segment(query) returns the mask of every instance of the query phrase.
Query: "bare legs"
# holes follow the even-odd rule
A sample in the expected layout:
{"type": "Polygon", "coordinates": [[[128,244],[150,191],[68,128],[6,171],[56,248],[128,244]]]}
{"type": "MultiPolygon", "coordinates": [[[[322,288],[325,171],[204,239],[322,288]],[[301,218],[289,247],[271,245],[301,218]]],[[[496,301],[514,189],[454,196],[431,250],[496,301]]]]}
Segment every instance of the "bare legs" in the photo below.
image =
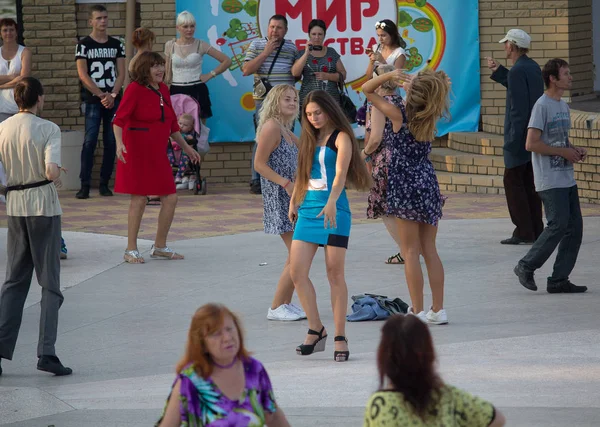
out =
{"type": "MultiPolygon", "coordinates": [[[[161,196],[161,206],[159,214],[157,232],[155,242],[155,247],[160,248],[166,247],[167,236],[171,226],[177,201],[177,194],[169,194],[171,195],[161,196]]],[[[128,238],[127,251],[137,250],[137,242],[139,231],[147,200],[146,196],[135,195],[131,195],[131,199],[129,211],[128,224],[128,238]]],[[[137,263],[144,263],[143,258],[131,261],[137,263]]]]}
{"type": "MultiPolygon", "coordinates": [[[[334,318],[335,336],[345,336],[346,317],[348,300],[348,292],[344,274],[345,268],[345,257],[347,249],[338,247],[325,246],[325,256],[327,275],[330,286],[332,310],[334,318]]],[[[342,351],[346,351],[348,348],[346,341],[335,341],[335,350],[342,351]]]]}
{"type": "Polygon", "coordinates": [[[435,242],[437,231],[437,227],[431,225],[400,219],[395,219],[398,226],[399,236],[402,244],[401,248],[405,261],[405,274],[414,314],[424,310],[424,302],[423,293],[424,281],[419,258],[421,252],[425,261],[429,278],[433,302],[433,310],[437,312],[443,308],[444,270],[436,248],[435,242]]]}
{"type": "Polygon", "coordinates": [[[172,223],[177,202],[177,194],[170,194],[165,196],[161,196],[161,207],[159,212],[157,232],[155,240],[155,247],[159,248],[163,248],[167,246],[166,243],[168,233],[172,223]]]}
{"type": "Polygon", "coordinates": [[[280,276],[270,309],[275,309],[283,304],[287,304],[291,303],[294,290],[294,283],[291,278],[290,273],[290,255],[289,257],[292,242],[293,232],[288,232],[280,235],[285,245],[288,252],[288,256],[285,263],[284,268],[280,276]]]}
{"type": "Polygon", "coordinates": [[[131,195],[131,199],[130,203],[128,221],[128,241],[127,250],[137,250],[137,240],[141,223],[142,217],[145,210],[146,202],[147,200],[145,196],[131,195]]]}
{"type": "MultiPolygon", "coordinates": [[[[318,248],[316,244],[297,240],[293,240],[291,245],[290,258],[290,273],[297,293],[308,320],[309,328],[319,332],[323,326],[318,310],[315,290],[309,278],[309,273],[313,258],[318,248]]],[[[344,273],[346,249],[337,247],[327,246],[325,252],[326,269],[331,291],[331,301],[334,318],[335,335],[345,336],[345,330],[348,294],[344,273]]],[[[336,350],[341,351],[347,350],[347,343],[340,341],[335,343],[336,350]]],[[[307,335],[304,344],[313,344],[315,340],[315,335],[307,335]]]]}
{"type": "MultiPolygon", "coordinates": [[[[290,256],[290,274],[302,307],[306,314],[309,328],[319,332],[323,326],[318,312],[315,289],[309,278],[309,273],[313,258],[318,248],[318,245],[298,240],[293,240],[291,245],[290,256]]],[[[315,338],[307,335],[304,344],[312,344],[315,340],[315,338]]]]}
{"type": "Polygon", "coordinates": [[[397,245],[400,250],[401,248],[401,244],[398,227],[397,221],[395,217],[391,217],[386,215],[382,217],[383,222],[388,232],[393,239],[397,245]]]}

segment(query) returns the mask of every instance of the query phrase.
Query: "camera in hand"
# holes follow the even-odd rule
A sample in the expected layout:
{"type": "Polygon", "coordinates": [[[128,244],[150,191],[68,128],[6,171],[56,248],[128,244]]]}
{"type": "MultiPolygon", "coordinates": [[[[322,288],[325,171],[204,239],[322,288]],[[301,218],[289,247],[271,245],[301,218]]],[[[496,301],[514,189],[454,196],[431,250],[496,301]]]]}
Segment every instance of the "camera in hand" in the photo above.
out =
{"type": "Polygon", "coordinates": [[[321,51],[323,50],[323,46],[319,45],[312,46],[314,45],[310,44],[308,45],[309,51],[321,51]]]}

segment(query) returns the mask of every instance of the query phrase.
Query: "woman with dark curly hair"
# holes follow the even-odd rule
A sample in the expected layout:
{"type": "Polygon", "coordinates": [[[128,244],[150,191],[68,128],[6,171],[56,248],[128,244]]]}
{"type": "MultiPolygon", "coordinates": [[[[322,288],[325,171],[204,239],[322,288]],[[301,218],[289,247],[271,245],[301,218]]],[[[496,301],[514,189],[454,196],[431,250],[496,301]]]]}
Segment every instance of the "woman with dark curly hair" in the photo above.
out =
{"type": "Polygon", "coordinates": [[[435,369],[436,356],[429,328],[415,316],[394,315],[387,320],[382,329],[382,335],[377,354],[377,362],[379,374],[379,390],[372,395],[366,407],[364,422],[364,427],[405,426],[443,426],[498,427],[505,425],[505,416],[490,403],[443,382],[435,369]]]}

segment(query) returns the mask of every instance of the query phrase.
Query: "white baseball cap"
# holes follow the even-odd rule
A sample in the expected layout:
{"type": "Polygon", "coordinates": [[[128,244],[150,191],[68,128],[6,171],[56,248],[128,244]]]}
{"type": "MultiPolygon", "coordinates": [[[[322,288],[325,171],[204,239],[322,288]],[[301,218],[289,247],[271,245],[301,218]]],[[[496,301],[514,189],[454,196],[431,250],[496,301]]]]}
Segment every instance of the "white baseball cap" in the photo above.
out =
{"type": "Polygon", "coordinates": [[[510,41],[520,48],[524,48],[529,49],[531,42],[531,37],[524,31],[520,29],[510,29],[506,35],[503,39],[498,42],[501,43],[505,43],[506,41],[510,41]]]}

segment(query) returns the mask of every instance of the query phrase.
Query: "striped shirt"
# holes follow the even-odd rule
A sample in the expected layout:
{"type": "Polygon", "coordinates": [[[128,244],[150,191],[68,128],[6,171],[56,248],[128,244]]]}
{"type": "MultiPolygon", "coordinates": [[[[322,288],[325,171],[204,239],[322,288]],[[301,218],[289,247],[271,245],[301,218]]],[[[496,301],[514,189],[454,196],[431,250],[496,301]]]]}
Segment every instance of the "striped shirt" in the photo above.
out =
{"type": "MultiPolygon", "coordinates": [[[[294,63],[298,51],[295,44],[289,40],[285,40],[284,44],[272,70],[271,75],[268,74],[269,70],[277,52],[278,48],[274,49],[269,56],[254,74],[260,78],[267,78],[272,86],[283,84],[289,84],[293,86],[295,83],[295,79],[291,72],[291,69],[294,63]]],[[[267,38],[257,38],[252,41],[246,53],[245,62],[253,60],[263,52],[267,43],[267,38]]],[[[254,95],[254,99],[262,99],[260,96],[254,95]]]]}

